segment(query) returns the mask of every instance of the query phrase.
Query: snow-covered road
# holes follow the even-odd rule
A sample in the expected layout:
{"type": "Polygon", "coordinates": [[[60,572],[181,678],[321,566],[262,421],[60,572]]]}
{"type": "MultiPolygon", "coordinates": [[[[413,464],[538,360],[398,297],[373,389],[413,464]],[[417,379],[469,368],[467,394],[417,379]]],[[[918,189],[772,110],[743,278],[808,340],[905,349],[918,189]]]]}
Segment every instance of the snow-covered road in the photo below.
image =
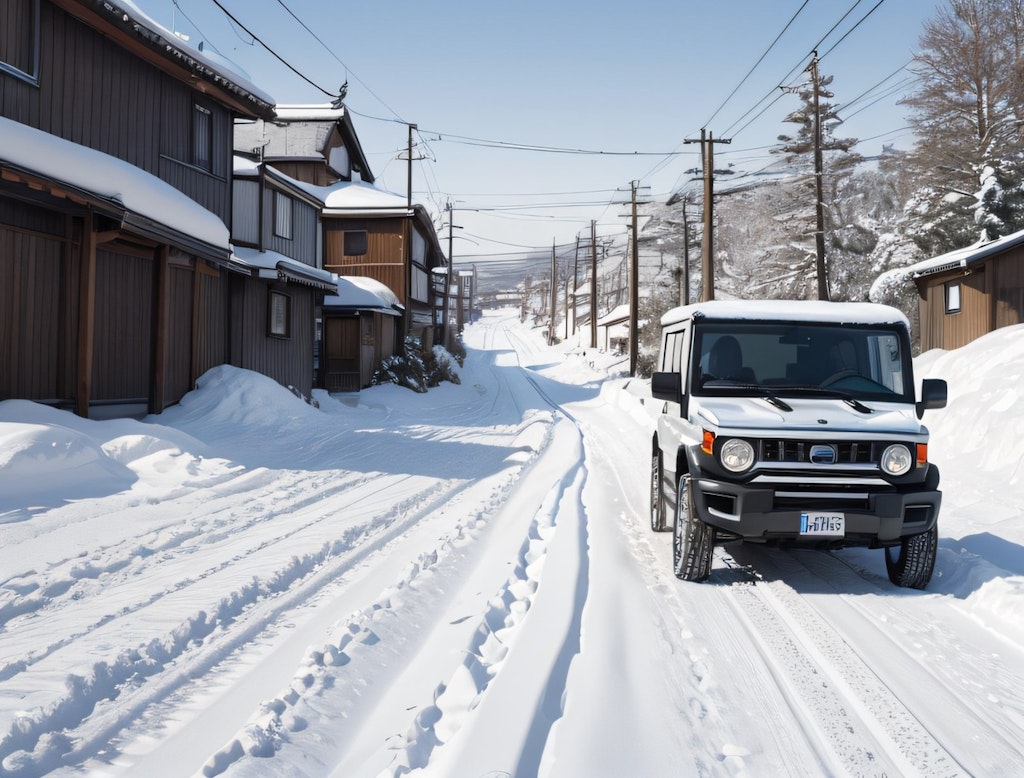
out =
{"type": "Polygon", "coordinates": [[[1024,762],[1024,663],[1019,622],[972,607],[953,578],[975,576],[970,593],[992,585],[1024,589],[1021,577],[991,566],[960,564],[956,544],[944,538],[935,585],[923,593],[890,585],[880,551],[783,551],[731,544],[718,549],[710,581],[682,583],[671,574],[671,535],[650,532],[647,505],[652,404],[643,383],[591,368],[586,354],[553,350],[508,311],[489,314],[468,328],[462,382],[418,395],[394,386],[376,387],[355,398],[320,397],[315,409],[261,376],[225,368],[212,371],[182,405],[144,422],[90,422],[26,403],[0,403],[0,420],[24,455],[4,472],[26,477],[0,497],[0,776],[76,775],[401,776],[1016,775],[1024,762]],[[32,465],[53,450],[46,490],[29,488],[32,465]]]}

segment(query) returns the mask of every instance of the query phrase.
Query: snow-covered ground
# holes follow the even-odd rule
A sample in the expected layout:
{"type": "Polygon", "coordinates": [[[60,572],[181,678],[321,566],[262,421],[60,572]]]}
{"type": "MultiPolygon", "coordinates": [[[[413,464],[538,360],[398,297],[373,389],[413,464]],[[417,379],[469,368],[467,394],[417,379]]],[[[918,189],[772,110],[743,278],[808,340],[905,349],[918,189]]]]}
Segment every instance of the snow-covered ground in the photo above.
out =
{"type": "Polygon", "coordinates": [[[936,574],[926,592],[894,588],[879,551],[784,551],[730,544],[719,548],[709,582],[685,584],[671,575],[670,535],[648,531],[648,474],[652,411],[645,382],[623,376],[626,361],[564,345],[550,349],[509,311],[488,314],[465,332],[469,354],[458,385],[446,384],[423,395],[386,385],[343,398],[319,394],[314,408],[258,374],[223,367],[209,372],[180,405],[147,420],[90,421],[23,401],[0,402],[0,776],[533,776],[1020,775],[1024,751],[1024,326],[1004,329],[955,352],[923,354],[917,373],[949,380],[950,406],[924,416],[932,431],[931,457],[942,467],[944,496],[936,574]]]}

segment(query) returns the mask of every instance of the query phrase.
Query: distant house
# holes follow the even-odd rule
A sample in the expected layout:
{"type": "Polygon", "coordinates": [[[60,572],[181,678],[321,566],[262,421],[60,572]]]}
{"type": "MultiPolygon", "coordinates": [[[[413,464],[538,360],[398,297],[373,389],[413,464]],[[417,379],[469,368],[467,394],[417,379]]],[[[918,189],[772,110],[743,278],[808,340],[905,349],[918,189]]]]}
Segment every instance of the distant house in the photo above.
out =
{"type": "Polygon", "coordinates": [[[273,100],[215,57],[192,48],[129,3],[118,0],[4,0],[0,21],[0,327],[0,399],[19,397],[69,408],[83,416],[155,413],[178,401],[207,369],[230,360],[232,252],[228,229],[232,216],[232,128],[235,118],[273,120],[273,100]]]}
{"type": "Polygon", "coordinates": [[[374,278],[392,290],[405,310],[404,323],[405,332],[421,339],[426,346],[432,345],[438,313],[432,281],[433,270],[446,264],[431,218],[424,207],[418,204],[408,205],[408,199],[361,182],[338,182],[324,197],[324,268],[340,275],[374,278]]]}
{"type": "Polygon", "coordinates": [[[597,324],[598,334],[598,347],[607,351],[615,351],[626,353],[629,349],[629,329],[630,311],[627,303],[616,307],[606,314],[598,318],[597,324]]]}
{"type": "Polygon", "coordinates": [[[337,279],[322,268],[321,230],[320,215],[323,203],[303,185],[264,163],[255,163],[236,156],[234,171],[234,193],[232,238],[234,245],[230,297],[232,321],[238,324],[230,329],[230,364],[266,374],[304,397],[309,397],[317,381],[315,359],[318,346],[318,324],[324,295],[337,293],[337,279]]]}
{"type": "MultiPolygon", "coordinates": [[[[323,201],[323,268],[342,276],[366,276],[384,284],[396,295],[404,311],[404,333],[419,337],[426,344],[432,343],[439,312],[431,284],[432,271],[447,264],[430,217],[425,207],[404,197],[373,186],[374,178],[352,123],[351,114],[341,102],[324,105],[278,105],[273,121],[241,121],[235,126],[235,152],[252,157],[296,180],[325,188],[317,194],[323,201]]],[[[401,336],[396,347],[401,349],[401,336]]]]}
{"type": "Polygon", "coordinates": [[[321,186],[328,186],[340,181],[362,181],[373,184],[374,177],[360,143],[349,111],[340,103],[336,105],[276,105],[274,120],[238,121],[234,133],[234,146],[237,153],[265,162],[291,178],[321,186]]]}
{"type": "Polygon", "coordinates": [[[337,277],[337,294],[325,297],[323,304],[323,337],[321,355],[321,387],[329,391],[356,391],[371,385],[374,374],[383,361],[397,352],[402,328],[403,309],[396,296],[387,286],[372,278],[357,276],[337,277]]]}
{"type": "Polygon", "coordinates": [[[934,348],[951,349],[958,348],[995,329],[1024,321],[1024,230],[994,241],[974,245],[918,263],[909,269],[920,296],[921,351],[934,348]]]}

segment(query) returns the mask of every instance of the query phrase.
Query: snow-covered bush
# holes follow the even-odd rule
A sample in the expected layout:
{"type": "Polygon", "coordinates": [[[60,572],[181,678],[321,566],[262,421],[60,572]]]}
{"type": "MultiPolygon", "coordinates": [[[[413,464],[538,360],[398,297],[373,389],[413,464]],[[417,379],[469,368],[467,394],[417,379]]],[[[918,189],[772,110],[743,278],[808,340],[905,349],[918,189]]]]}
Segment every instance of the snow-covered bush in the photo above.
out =
{"type": "Polygon", "coordinates": [[[460,380],[455,368],[456,364],[461,366],[462,361],[441,346],[435,346],[428,352],[424,352],[420,339],[410,336],[405,339],[405,349],[403,354],[396,354],[383,360],[380,368],[375,372],[372,383],[376,385],[383,383],[394,383],[421,393],[427,392],[429,388],[438,386],[443,381],[459,384],[460,380]]]}

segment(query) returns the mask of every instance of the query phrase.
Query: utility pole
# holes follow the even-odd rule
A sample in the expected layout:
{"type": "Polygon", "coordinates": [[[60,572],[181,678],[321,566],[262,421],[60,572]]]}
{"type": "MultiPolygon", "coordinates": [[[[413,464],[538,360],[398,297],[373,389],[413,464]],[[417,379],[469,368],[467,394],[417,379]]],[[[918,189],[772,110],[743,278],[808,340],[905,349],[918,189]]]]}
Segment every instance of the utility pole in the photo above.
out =
{"type": "Polygon", "coordinates": [[[635,180],[630,183],[631,195],[631,238],[629,262],[627,276],[627,285],[629,293],[629,337],[630,375],[635,377],[636,371],[638,344],[639,273],[639,269],[638,201],[637,196],[640,182],[635,180]]]}
{"type": "Polygon", "coordinates": [[[640,181],[633,180],[631,184],[631,216],[632,240],[630,298],[630,340],[629,344],[630,362],[630,375],[635,377],[636,373],[638,342],[639,269],[638,248],[637,199],[637,189],[640,181]]]}
{"type": "MultiPolygon", "coordinates": [[[[407,213],[403,226],[403,253],[405,296],[406,298],[403,302],[405,306],[403,317],[404,331],[405,336],[409,336],[412,325],[412,307],[409,303],[409,295],[412,285],[412,220],[413,216],[412,193],[413,137],[413,132],[417,129],[417,125],[410,123],[408,127],[408,136],[407,151],[408,155],[407,170],[407,213]]],[[[404,353],[404,342],[401,349],[404,353]]]]}
{"type": "Polygon", "coordinates": [[[591,341],[591,348],[597,348],[597,260],[596,237],[596,223],[593,219],[591,222],[591,264],[590,319],[591,341]]]}
{"type": "Polygon", "coordinates": [[[687,209],[686,211],[687,200],[683,199],[683,227],[684,241],[683,250],[684,260],[683,258],[682,288],[680,291],[680,305],[689,305],[690,273],[689,246],[689,227],[687,209]]]}
{"type": "Polygon", "coordinates": [[[551,292],[550,301],[550,316],[548,341],[548,345],[554,345],[557,308],[557,295],[558,289],[556,259],[556,246],[554,238],[553,240],[551,254],[551,279],[550,288],[551,292]]]}
{"type": "Polygon", "coordinates": [[[565,339],[568,340],[570,334],[569,329],[569,306],[570,284],[571,280],[574,288],[575,284],[575,279],[570,279],[567,272],[565,286],[564,310],[565,320],[565,339]]]}
{"type": "Polygon", "coordinates": [[[413,134],[418,125],[410,123],[408,127],[407,156],[408,154],[407,171],[407,206],[411,211],[412,205],[412,174],[413,152],[413,134]]]}
{"type": "MultiPolygon", "coordinates": [[[[574,335],[577,329],[578,299],[577,289],[578,285],[578,273],[579,259],[580,237],[577,232],[574,257],[572,283],[573,301],[573,320],[572,331],[574,335]]],[[[567,299],[567,307],[568,305],[568,297],[567,299]]]]}
{"type": "Polygon", "coordinates": [[[702,289],[701,300],[714,300],[713,237],[713,146],[714,142],[725,143],[732,143],[727,139],[720,139],[716,141],[711,133],[702,128],[700,140],[686,139],[684,143],[700,142],[702,152],[704,187],[703,224],[702,257],[702,289]]]}
{"type": "Polygon", "coordinates": [[[822,134],[821,127],[819,94],[820,90],[817,52],[814,50],[809,68],[811,74],[813,94],[814,124],[814,155],[816,206],[816,224],[815,239],[818,300],[826,300],[830,298],[825,257],[823,187],[822,134]]]}

